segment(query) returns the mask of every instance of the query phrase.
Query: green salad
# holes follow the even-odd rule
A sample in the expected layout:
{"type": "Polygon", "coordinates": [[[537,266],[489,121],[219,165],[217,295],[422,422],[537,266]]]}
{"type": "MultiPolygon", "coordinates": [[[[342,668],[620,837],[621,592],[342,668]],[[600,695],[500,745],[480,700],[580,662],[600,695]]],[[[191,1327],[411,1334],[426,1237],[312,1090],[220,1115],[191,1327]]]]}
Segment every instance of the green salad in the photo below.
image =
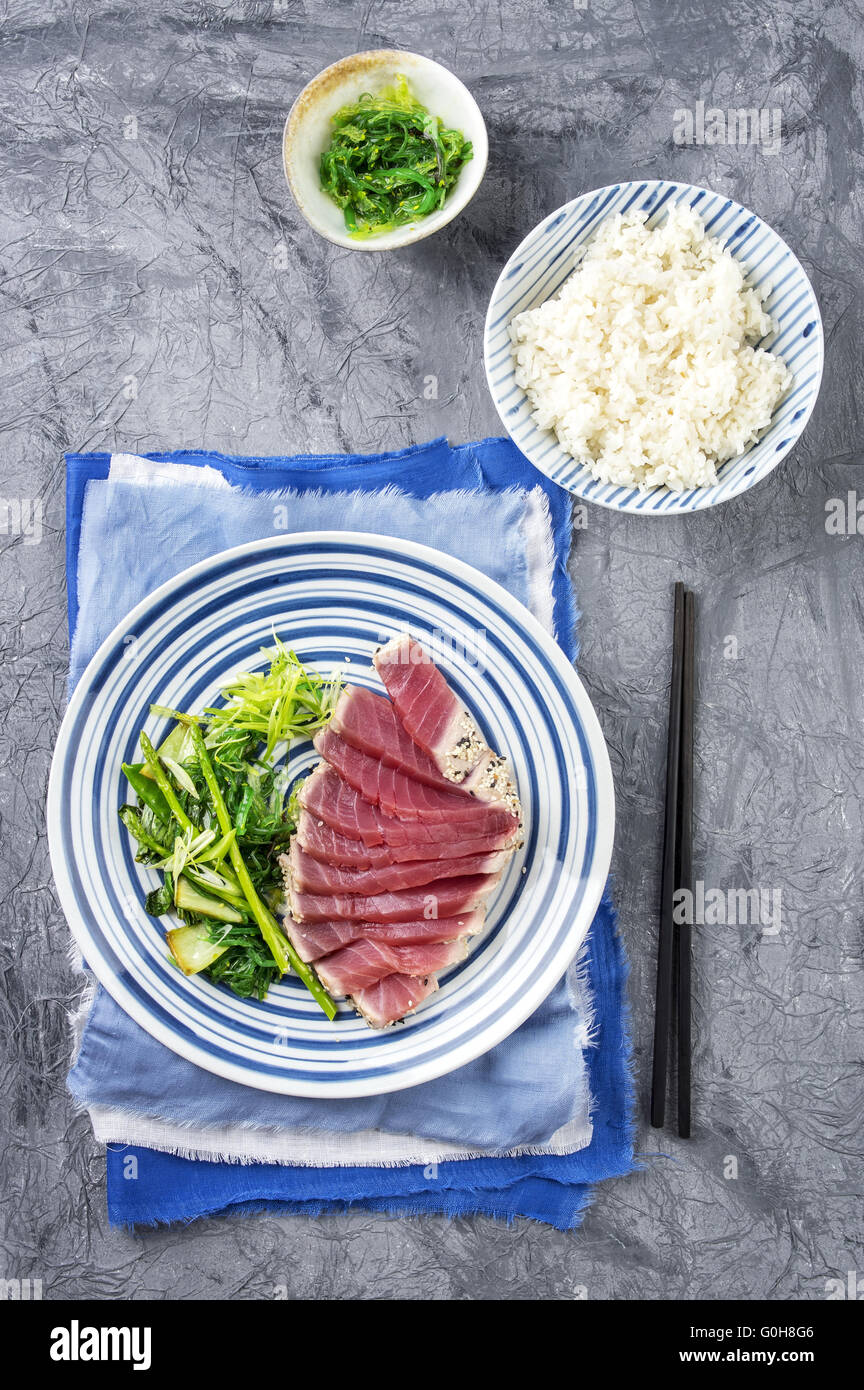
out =
{"type": "Polygon", "coordinates": [[[119,816],[137,844],[136,861],[161,871],[162,884],[147,895],[146,910],[154,916],[174,918],[166,941],[177,965],[188,975],[202,972],[244,997],[264,998],[270,985],[292,968],[330,1019],[337,1008],[312,969],[301,961],[275,918],[284,893],[277,857],[286,848],[297,819],[296,792],[289,797],[279,754],[296,738],[309,738],[329,721],[340,684],[308,670],[277,636],[266,672],[239,674],[221,693],[223,703],[194,715],[153,704],[151,713],[173,721],[170,731],[156,748],[143,730],[138,738],[143,761],[122,766],[134,798],[120,808],[119,816]]]}
{"type": "Polygon", "coordinates": [[[472,158],[472,147],[460,131],[447,128],[415,99],[404,76],[398,75],[394,84],[376,95],[364,94],[334,114],[332,140],[320,159],[321,188],[343,209],[346,227],[356,237],[380,233],[422,218],[442,207],[466,163],[472,158]]]}

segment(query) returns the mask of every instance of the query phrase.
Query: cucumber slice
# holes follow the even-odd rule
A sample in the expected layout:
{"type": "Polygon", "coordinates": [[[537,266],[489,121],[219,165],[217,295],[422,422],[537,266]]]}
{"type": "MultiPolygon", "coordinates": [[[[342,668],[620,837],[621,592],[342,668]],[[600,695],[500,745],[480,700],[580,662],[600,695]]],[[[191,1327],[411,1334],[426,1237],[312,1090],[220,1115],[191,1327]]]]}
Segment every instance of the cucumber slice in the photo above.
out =
{"type": "Polygon", "coordinates": [[[184,910],[229,923],[241,923],[244,919],[242,914],[226,903],[216,898],[210,897],[201,892],[183,876],[177,886],[175,900],[176,906],[184,910]]]}
{"type": "MultiPolygon", "coordinates": [[[[160,758],[167,756],[182,765],[192,756],[193,751],[188,728],[178,722],[171,730],[156,751],[160,758]]],[[[145,763],[140,768],[142,776],[152,778],[152,773],[145,763]]]]}
{"type": "Polygon", "coordinates": [[[207,928],[203,926],[184,925],[167,933],[167,941],[173,957],[184,974],[193,975],[208,967],[224,953],[228,947],[211,942],[207,928]]]}

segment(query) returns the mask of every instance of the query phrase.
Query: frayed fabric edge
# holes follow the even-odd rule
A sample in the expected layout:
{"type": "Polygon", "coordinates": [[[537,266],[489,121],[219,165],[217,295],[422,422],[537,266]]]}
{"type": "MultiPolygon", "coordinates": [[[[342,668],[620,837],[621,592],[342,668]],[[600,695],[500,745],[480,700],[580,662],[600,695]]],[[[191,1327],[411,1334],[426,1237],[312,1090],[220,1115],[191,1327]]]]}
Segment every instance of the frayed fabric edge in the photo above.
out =
{"type": "Polygon", "coordinates": [[[77,941],[71,934],[66,946],[67,965],[82,982],[82,992],[74,1008],[65,1010],[70,1034],[70,1050],[69,1069],[75,1066],[80,1052],[85,1027],[94,1003],[98,986],[96,979],[87,969],[77,941]]]}
{"type": "Polygon", "coordinates": [[[553,582],[555,562],[555,552],[549,501],[543,489],[538,486],[525,493],[525,506],[521,526],[526,546],[531,611],[548,633],[554,636],[555,628],[554,607],[555,603],[553,582]]]}
{"type": "MultiPolygon", "coordinates": [[[[317,1168],[364,1167],[394,1169],[490,1159],[525,1157],[562,1157],[582,1151],[590,1144],[593,1132],[591,1122],[570,1122],[544,1143],[517,1145],[507,1149],[472,1148],[382,1132],[355,1131],[345,1135],[347,1149],[356,1148],[341,1155],[330,1145],[323,1151],[320,1131],[276,1133],[262,1126],[244,1125],[235,1139],[230,1130],[216,1131],[208,1145],[208,1129],[151,1119],[115,1107],[87,1106],[96,1139],[117,1153],[131,1146],[152,1149],[180,1158],[244,1166],[263,1165],[317,1168]],[[375,1151],[376,1135],[381,1139],[384,1151],[375,1151]]],[[[331,1131],[326,1137],[330,1142],[334,1137],[331,1131]]]]}
{"type": "MultiPolygon", "coordinates": [[[[107,483],[121,483],[144,487],[156,486],[204,488],[267,502],[289,502],[300,499],[317,501],[326,499],[345,502],[373,495],[384,500],[400,497],[414,502],[419,506],[451,497],[458,501],[476,501],[483,497],[473,488],[443,489],[420,498],[396,482],[370,487],[347,487],[336,491],[322,487],[294,487],[262,489],[246,483],[236,484],[229,482],[218,470],[208,466],[192,469],[187,465],[153,461],[137,455],[112,455],[108,477],[97,481],[103,486],[107,483]]],[[[499,491],[497,495],[531,498],[533,492],[540,494],[545,507],[548,531],[551,538],[548,503],[540,487],[528,491],[521,485],[515,484],[499,491]]]]}
{"type": "MultiPolygon", "coordinates": [[[[645,1165],[634,1153],[638,1127],[636,1108],[636,1065],[632,1037],[632,1013],[629,996],[630,965],[620,928],[618,915],[612,896],[612,880],[610,876],[600,903],[608,910],[620,979],[621,1040],[617,1050],[624,1070],[624,1085],[622,1135],[624,1146],[628,1154],[628,1162],[608,1176],[625,1176],[630,1172],[642,1170],[645,1165]]],[[[593,988],[589,986],[588,992],[591,996],[591,1018],[590,1047],[598,1046],[601,1022],[594,1017],[593,988]]],[[[590,935],[590,930],[582,949],[587,957],[590,935]]],[[[593,1098],[589,1117],[593,1123],[595,1109],[593,1098]]],[[[576,966],[581,966],[583,952],[579,953],[576,966]]],[[[587,958],[583,968],[587,976],[587,958]]]]}
{"type": "Polygon", "coordinates": [[[453,1193],[453,1201],[448,1201],[446,1194],[418,1199],[407,1196],[350,1201],[343,1199],[311,1199],[307,1201],[262,1198],[214,1205],[190,1216],[167,1214],[137,1221],[134,1217],[117,1217],[109,1212],[110,1227],[131,1232],[168,1225],[191,1226],[194,1222],[218,1216],[230,1218],[289,1215],[316,1219],[326,1214],[362,1211],[395,1217],[441,1216],[451,1221],[466,1216],[484,1215],[511,1225],[518,1219],[537,1221],[563,1232],[578,1230],[593,1200],[594,1185],[569,1189],[578,1194],[566,1218],[556,1220],[537,1211],[520,1211],[498,1199],[489,1189],[473,1189],[469,1192],[453,1193]]]}
{"type": "Polygon", "coordinates": [[[610,912],[612,929],[617,947],[620,972],[621,1041],[618,1051],[623,1064],[625,1079],[625,1098],[624,1142],[629,1152],[630,1171],[642,1170],[646,1165],[634,1155],[638,1127],[638,1120],[636,1108],[637,1081],[633,1039],[633,1023],[629,992],[630,964],[619,925],[618,914],[613,902],[610,879],[607,883],[604,898],[610,912]]]}

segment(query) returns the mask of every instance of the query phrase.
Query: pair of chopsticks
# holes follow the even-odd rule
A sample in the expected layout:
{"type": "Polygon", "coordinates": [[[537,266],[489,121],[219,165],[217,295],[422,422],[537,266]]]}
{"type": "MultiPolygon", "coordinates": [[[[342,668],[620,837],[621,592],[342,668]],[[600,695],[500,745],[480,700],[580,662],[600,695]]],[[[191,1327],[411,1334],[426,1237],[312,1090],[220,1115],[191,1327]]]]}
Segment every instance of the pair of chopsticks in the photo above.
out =
{"type": "Polygon", "coordinates": [[[679,1137],[691,1137],[691,975],[692,913],[685,911],[686,920],[676,925],[672,916],[676,891],[688,890],[692,904],[693,877],[692,858],[693,754],[695,679],[695,596],[679,582],[675,584],[672,671],[670,693],[661,900],[659,930],[651,1107],[651,1126],[664,1126],[670,1042],[674,1023],[677,1042],[677,1111],[679,1137]]]}

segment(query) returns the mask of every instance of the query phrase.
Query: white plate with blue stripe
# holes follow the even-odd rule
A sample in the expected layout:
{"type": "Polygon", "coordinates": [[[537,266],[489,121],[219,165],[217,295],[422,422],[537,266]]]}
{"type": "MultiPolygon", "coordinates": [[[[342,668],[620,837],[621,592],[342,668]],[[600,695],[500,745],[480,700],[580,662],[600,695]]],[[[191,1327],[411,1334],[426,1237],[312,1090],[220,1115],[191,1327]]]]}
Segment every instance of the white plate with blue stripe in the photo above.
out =
{"type": "MultiPolygon", "coordinates": [[[[363,1096],[392,1091],[439,1076],[476,1058],[508,1035],[542,1003],[583,943],[605,885],[613,840],[614,800],[608,756],[600,728],[586,693],[560,648],[521,604],[473,568],[427,547],[376,535],[318,532],[263,540],[226,551],[180,574],[145,599],[103,643],[76,688],[58,737],[49,786],[48,821],[52,866],[65,913],[88,966],[127,1013],[164,1045],[211,1072],[267,1091],[306,1096],[363,1096]],[[201,976],[186,978],[169,962],[163,923],[146,915],[143,898],[159,876],[139,864],[117,813],[127,794],[120,763],[133,760],[142,727],[157,743],[169,726],[150,714],[151,701],[195,711],[211,703],[232,672],[263,667],[274,629],[306,663],[326,673],[342,670],[351,681],[378,685],[370,660],[378,644],[407,629],[426,646],[475,715],[491,744],[510,755],[525,813],[525,839],[491,901],[486,925],[465,962],[440,976],[440,989],[404,1024],[374,1032],[344,1004],[330,1023],[295,977],[287,976],[262,1001],[244,1000],[201,976]]],[[[288,757],[291,774],[305,774],[317,760],[310,744],[298,744],[288,757]]]]}
{"type": "Polygon", "coordinates": [[[800,438],[815,405],[823,371],[824,339],[820,311],[807,275],[787,244],[758,216],[726,197],[689,184],[661,181],[629,181],[586,193],[552,213],[526,237],[508,261],[494,289],[485,323],[485,357],[487,380],[497,410],[511,438],[533,464],[556,483],[585,499],[616,510],[656,516],[688,512],[716,505],[751,488],[775,468],[800,438]],[[508,327],[515,314],[539,305],[556,294],[573,269],[576,257],[606,219],[617,213],[642,211],[650,227],[662,223],[676,204],[694,209],[705,225],[743,267],[750,286],[771,286],[765,305],[778,327],[758,345],[778,353],[795,378],[777,405],[769,428],[743,453],[720,466],[716,485],[676,493],[666,488],[640,490],[598,481],[587,466],[563,449],[552,431],[540,429],[534,422],[525,392],[516,383],[508,327]]]}

